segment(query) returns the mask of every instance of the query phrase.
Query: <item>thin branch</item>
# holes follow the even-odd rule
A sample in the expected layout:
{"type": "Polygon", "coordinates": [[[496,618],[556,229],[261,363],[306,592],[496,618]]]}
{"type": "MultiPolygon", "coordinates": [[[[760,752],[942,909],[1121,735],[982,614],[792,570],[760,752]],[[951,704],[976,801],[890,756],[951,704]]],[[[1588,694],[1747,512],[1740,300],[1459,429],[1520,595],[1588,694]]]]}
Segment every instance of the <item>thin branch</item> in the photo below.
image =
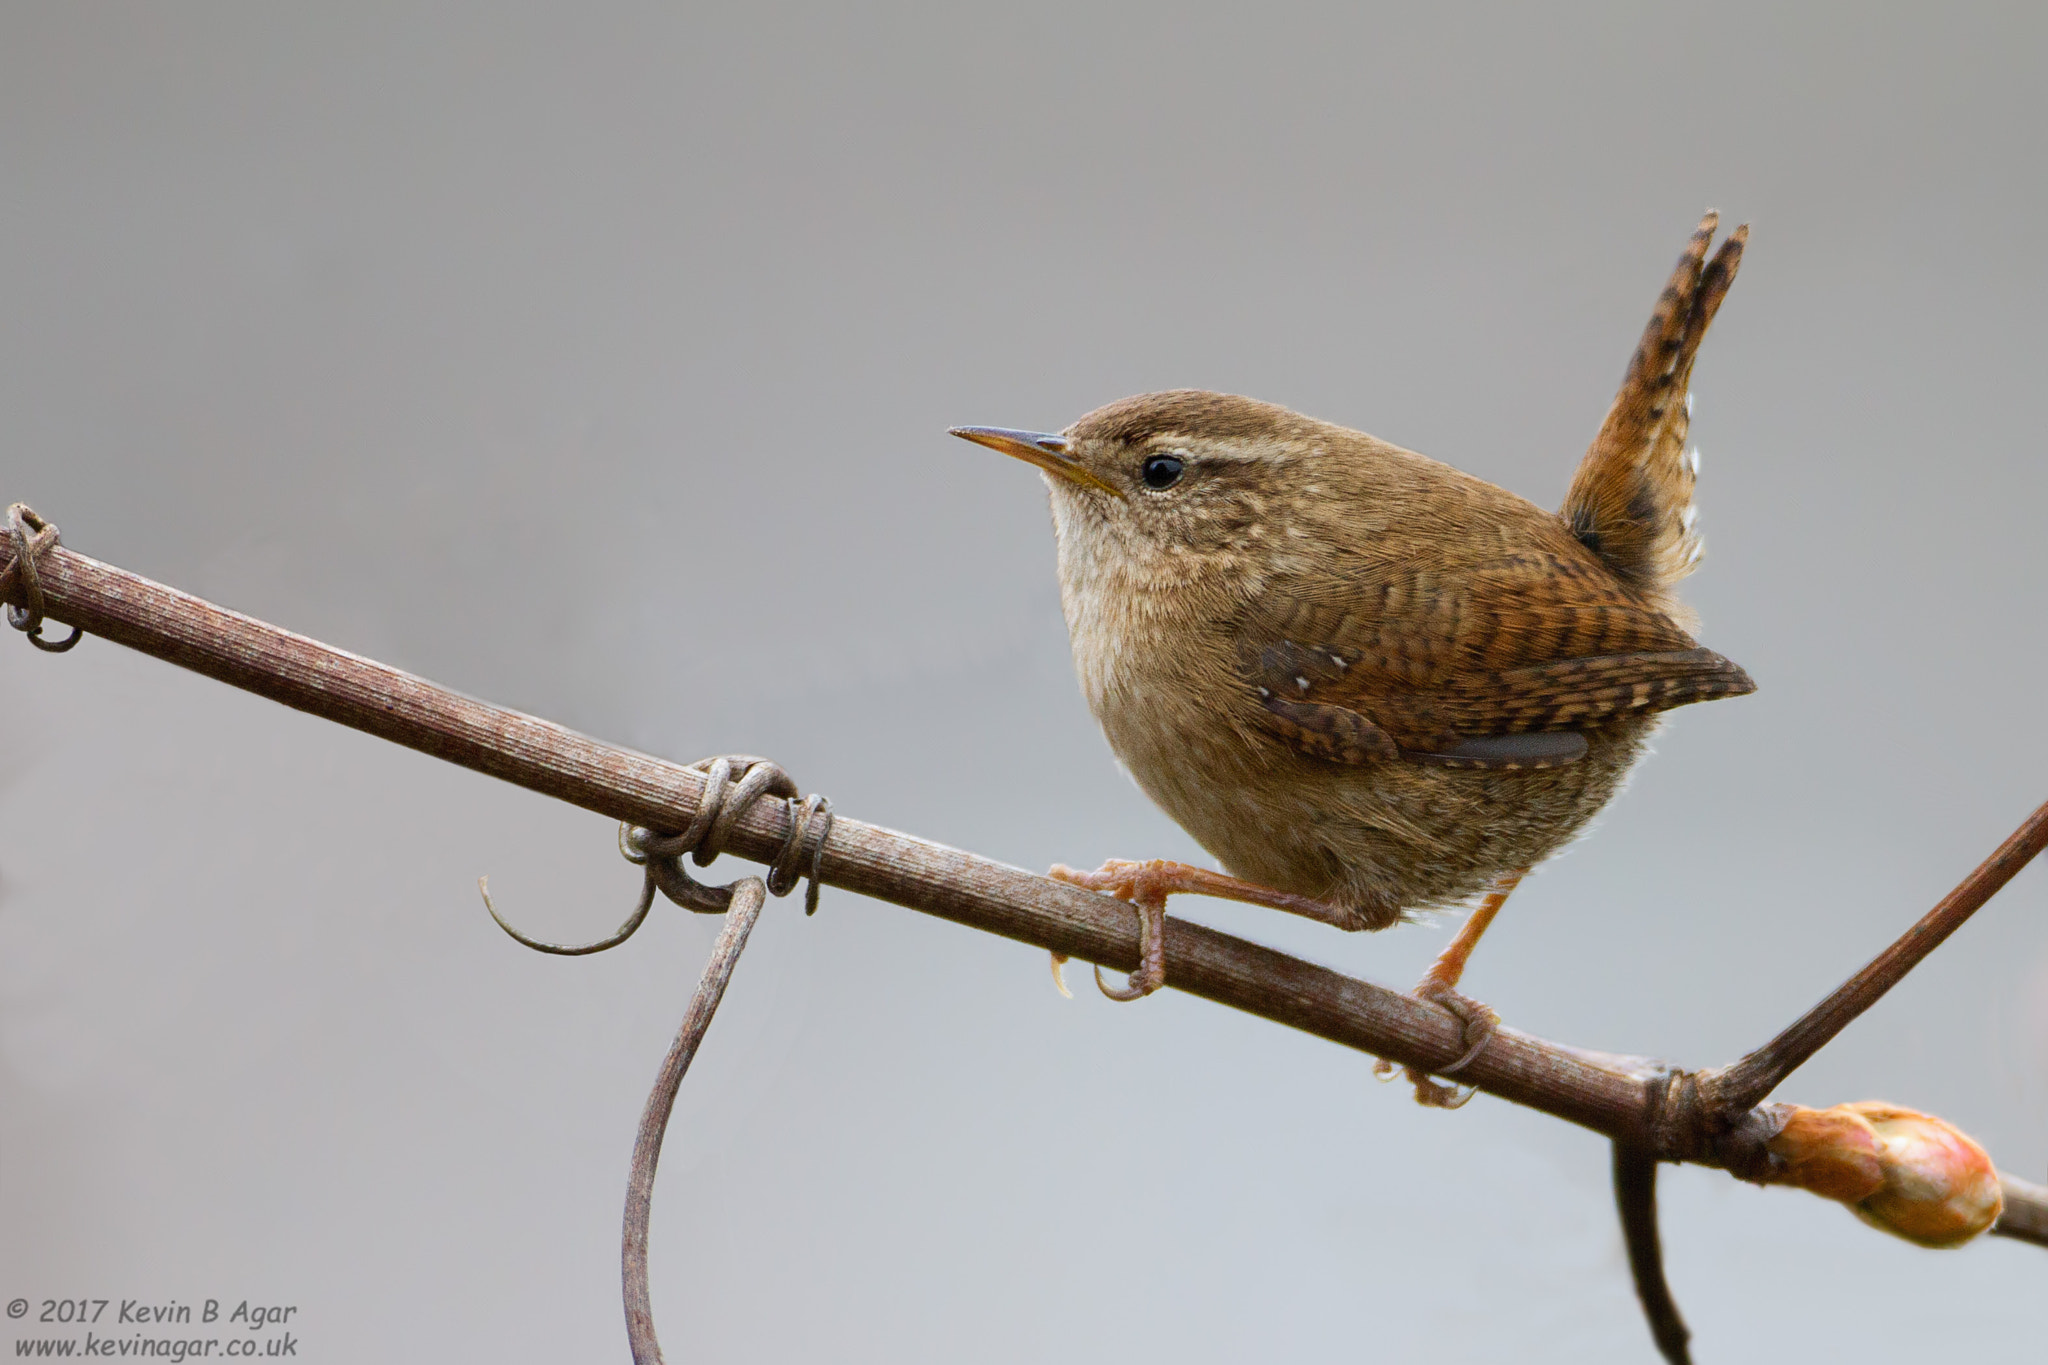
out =
{"type": "Polygon", "coordinates": [[[663,1358],[654,1328],[648,1282],[647,1253],[652,1191],[663,1139],[679,1088],[728,985],[732,972],[766,901],[767,888],[759,878],[747,878],[734,885],[730,909],[673,1044],[663,1060],[639,1124],[629,1175],[622,1243],[624,1299],[629,1341],[635,1365],[662,1365],[663,1358]]]}
{"type": "Polygon", "coordinates": [[[1715,1103],[1743,1111],[1763,1100],[1784,1078],[1814,1055],[1917,966],[2048,845],[2048,804],[2044,804],[1940,903],[1872,961],[1768,1043],[1701,1083],[1712,1091],[1715,1103]]]}
{"type": "MultiPolygon", "coordinates": [[[[37,557],[46,613],[58,621],[279,702],[630,824],[673,831],[689,825],[706,778],[690,768],[595,740],[541,719],[475,701],[406,673],[260,622],[58,546],[37,557]]],[[[841,816],[821,849],[820,874],[828,884],[1125,972],[1139,964],[1138,929],[1125,907],[1096,894],[962,851],[841,816]]],[[[1427,1073],[1453,1064],[1464,1052],[1462,1023],[1439,1006],[1186,921],[1170,918],[1166,937],[1169,986],[1427,1073]]],[[[1504,1027],[1458,1077],[1494,1096],[1562,1118],[1663,1158],[1728,1165],[1727,1136],[1774,1130],[1761,1110],[1754,1121],[1699,1092],[1698,1079],[1646,1059],[1572,1048],[1504,1027]]],[[[791,819],[784,803],[760,803],[734,822],[725,847],[742,857],[767,862],[787,845],[791,819]]],[[[2009,1178],[2007,1212],[1995,1231],[2036,1241],[2048,1223],[2048,1191],[2009,1178]]],[[[13,547],[0,540],[0,579],[12,568],[13,547]]]]}
{"type": "MultiPolygon", "coordinates": [[[[42,558],[41,576],[51,616],[99,636],[299,709],[633,825],[672,830],[687,827],[703,795],[703,772],[587,737],[545,720],[473,700],[412,675],[272,626],[59,547],[42,558]]],[[[831,885],[1123,971],[1138,965],[1138,932],[1128,909],[1107,897],[942,845],[840,816],[822,850],[821,877],[831,885]]],[[[1465,1051],[1461,1021],[1434,1005],[1185,921],[1168,921],[1169,983],[1180,989],[1397,1062],[1431,1068],[1450,1065],[1465,1051]]],[[[1505,1029],[1460,1078],[1603,1133],[1642,1138],[1647,1115],[1640,1062],[1565,1049],[1505,1029]]],[[[781,803],[762,802],[738,817],[725,840],[726,850],[759,862],[785,847],[790,817],[781,803]]]]}
{"type": "Polygon", "coordinates": [[[1658,1161],[1652,1153],[1617,1141],[1613,1144],[1612,1165],[1614,1191],[1635,1290],[1659,1352],[1670,1365],[1691,1365],[1688,1329],[1673,1298],[1664,1273],[1657,1217],[1656,1192],[1658,1161]]]}
{"type": "Polygon", "coordinates": [[[1992,1230],[1992,1234],[2048,1247],[2048,1187],[2001,1172],[2000,1177],[2004,1200],[2003,1212],[1992,1230]]]}

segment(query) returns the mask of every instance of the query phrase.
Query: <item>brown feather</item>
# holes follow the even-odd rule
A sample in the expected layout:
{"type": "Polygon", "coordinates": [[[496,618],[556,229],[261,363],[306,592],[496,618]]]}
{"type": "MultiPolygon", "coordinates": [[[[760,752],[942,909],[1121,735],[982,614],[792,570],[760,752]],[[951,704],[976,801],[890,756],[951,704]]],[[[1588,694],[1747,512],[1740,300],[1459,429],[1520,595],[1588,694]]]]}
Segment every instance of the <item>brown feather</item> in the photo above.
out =
{"type": "Polygon", "coordinates": [[[1733,280],[1749,233],[1746,225],[1734,229],[1709,262],[1707,255],[1719,218],[1710,210],[1699,224],[1660,297],[1603,424],[1577,470],[1560,513],[1575,534],[1624,581],[1658,601],[1666,601],[1672,587],[1695,567],[1701,550],[1690,516],[1697,468],[1687,452],[1690,374],[1701,342],[1733,280]]]}
{"type": "MultiPolygon", "coordinates": [[[[1240,627],[1238,654],[1275,732],[1307,753],[1354,763],[1398,756],[1385,745],[1348,742],[1332,753],[1330,735],[1352,735],[1360,724],[1387,735],[1401,756],[1429,762],[1473,737],[1587,728],[1626,714],[1647,715],[1677,706],[1754,690],[1742,669],[1696,644],[1668,618],[1609,576],[1557,555],[1522,555],[1462,572],[1425,574],[1400,566],[1369,570],[1339,590],[1349,606],[1312,606],[1282,586],[1257,602],[1240,627]]],[[[1571,760],[1552,755],[1545,765],[1571,760]]]]}

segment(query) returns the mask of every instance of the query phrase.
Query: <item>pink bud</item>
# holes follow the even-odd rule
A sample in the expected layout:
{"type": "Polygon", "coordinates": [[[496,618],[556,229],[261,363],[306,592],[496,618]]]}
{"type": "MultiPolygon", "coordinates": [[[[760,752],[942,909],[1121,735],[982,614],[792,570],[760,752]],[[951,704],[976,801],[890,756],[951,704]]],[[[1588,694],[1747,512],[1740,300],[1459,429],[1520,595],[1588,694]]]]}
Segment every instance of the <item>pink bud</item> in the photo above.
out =
{"type": "Polygon", "coordinates": [[[2001,1212],[2003,1199],[1998,1173],[1987,1153],[1974,1140],[1939,1118],[1881,1102],[1871,1101],[1839,1106],[1867,1120],[1884,1144],[1880,1159],[1884,1180],[1881,1188],[1851,1206],[1869,1224],[1924,1246],[1945,1248],[1963,1244],[1992,1226],[2001,1212]]]}
{"type": "Polygon", "coordinates": [[[1865,1222],[1925,1247],[1950,1247],[1964,1243],[1992,1226],[2002,1210],[2001,1182],[1989,1156],[1972,1139],[1939,1118],[1881,1102],[1866,1101],[1817,1110],[1791,1105],[1782,1130],[1766,1144],[1777,1162],[1769,1181],[1796,1185],[1848,1205],[1865,1222]]]}

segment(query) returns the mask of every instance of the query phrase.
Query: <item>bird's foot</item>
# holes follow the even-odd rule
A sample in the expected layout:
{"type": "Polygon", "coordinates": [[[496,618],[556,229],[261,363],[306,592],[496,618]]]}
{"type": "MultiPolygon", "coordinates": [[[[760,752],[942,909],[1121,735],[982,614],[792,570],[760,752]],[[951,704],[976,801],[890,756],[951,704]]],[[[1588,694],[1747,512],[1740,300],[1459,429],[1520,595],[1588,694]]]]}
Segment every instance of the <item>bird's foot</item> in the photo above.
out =
{"type": "MultiPolygon", "coordinates": [[[[1056,864],[1048,874],[1055,879],[1088,889],[1109,894],[1130,904],[1138,915],[1140,934],[1140,962],[1123,987],[1112,987],[1103,976],[1099,964],[1094,968],[1098,989],[1110,999],[1126,1002],[1137,1000],[1161,988],[1165,984],[1164,924],[1166,899],[1174,890],[1185,889],[1175,874],[1179,871],[1198,872],[1202,870],[1164,861],[1111,860],[1093,872],[1084,872],[1056,864]]],[[[1062,994],[1069,995],[1062,976],[1066,954],[1052,953],[1053,976],[1062,994]]]]}
{"type": "MultiPolygon", "coordinates": [[[[1382,907],[1372,906],[1368,912],[1274,889],[1208,869],[1166,860],[1112,860],[1090,873],[1057,865],[1048,872],[1052,878],[1124,899],[1137,911],[1140,922],[1140,965],[1122,989],[1109,987],[1096,967],[1098,987],[1111,999],[1134,1000],[1158,990],[1165,982],[1164,941],[1164,906],[1169,895],[1183,893],[1199,894],[1277,909],[1349,930],[1380,927],[1392,922],[1398,912],[1378,913],[1382,907]]],[[[1063,994],[1068,994],[1062,975],[1066,954],[1052,953],[1053,979],[1063,994]]]]}
{"type": "MultiPolygon", "coordinates": [[[[1427,1107],[1453,1109],[1461,1107],[1477,1092],[1474,1086],[1444,1083],[1441,1078],[1454,1077],[1475,1060],[1499,1030],[1500,1016],[1492,1008],[1457,991],[1434,970],[1415,988],[1415,997],[1443,1007],[1462,1022],[1464,1051],[1456,1060],[1431,1074],[1411,1065],[1399,1069],[1414,1086],[1417,1102],[1427,1107]]],[[[1382,1080],[1391,1080],[1396,1070],[1395,1065],[1382,1059],[1375,1064],[1375,1075],[1382,1080]]]]}
{"type": "MultiPolygon", "coordinates": [[[[1456,989],[1474,947],[1527,871],[1523,870],[1501,875],[1446,949],[1442,952],[1414,990],[1417,998],[1440,1005],[1462,1021],[1465,1050],[1453,1063],[1437,1070],[1434,1076],[1412,1066],[1401,1068],[1415,1087],[1417,1102],[1429,1107],[1460,1108],[1476,1091],[1476,1087],[1443,1084],[1437,1077],[1454,1077],[1478,1056],[1499,1028],[1499,1015],[1489,1007],[1464,995],[1456,989]]],[[[1396,1067],[1382,1059],[1375,1065],[1375,1074],[1382,1080],[1391,1079],[1396,1067]]]]}
{"type": "MultiPolygon", "coordinates": [[[[1359,928],[1358,912],[1308,897],[1282,892],[1208,869],[1166,860],[1116,860],[1088,873],[1056,864],[1048,873],[1052,878],[1124,899],[1137,911],[1140,923],[1140,965],[1123,988],[1110,988],[1096,968],[1098,987],[1113,1000],[1136,1000],[1159,989],[1165,983],[1164,910],[1168,896],[1180,893],[1202,894],[1281,910],[1346,928],[1359,928]]],[[[1053,953],[1054,982],[1067,994],[1061,972],[1066,955],[1053,953]]]]}

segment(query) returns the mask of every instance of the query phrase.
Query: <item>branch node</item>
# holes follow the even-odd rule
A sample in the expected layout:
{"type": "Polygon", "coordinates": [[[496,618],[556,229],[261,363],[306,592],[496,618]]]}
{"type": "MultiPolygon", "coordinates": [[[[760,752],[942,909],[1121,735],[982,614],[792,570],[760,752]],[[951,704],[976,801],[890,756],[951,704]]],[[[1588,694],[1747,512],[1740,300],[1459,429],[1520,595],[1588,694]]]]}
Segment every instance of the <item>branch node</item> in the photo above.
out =
{"type": "Polygon", "coordinates": [[[1713,1138],[1711,1112],[1701,1093],[1700,1073],[1658,1062],[1656,1070],[1647,1078],[1645,1128],[1648,1135],[1648,1152],[1659,1161],[1700,1161],[1709,1157],[1713,1138]]]}

